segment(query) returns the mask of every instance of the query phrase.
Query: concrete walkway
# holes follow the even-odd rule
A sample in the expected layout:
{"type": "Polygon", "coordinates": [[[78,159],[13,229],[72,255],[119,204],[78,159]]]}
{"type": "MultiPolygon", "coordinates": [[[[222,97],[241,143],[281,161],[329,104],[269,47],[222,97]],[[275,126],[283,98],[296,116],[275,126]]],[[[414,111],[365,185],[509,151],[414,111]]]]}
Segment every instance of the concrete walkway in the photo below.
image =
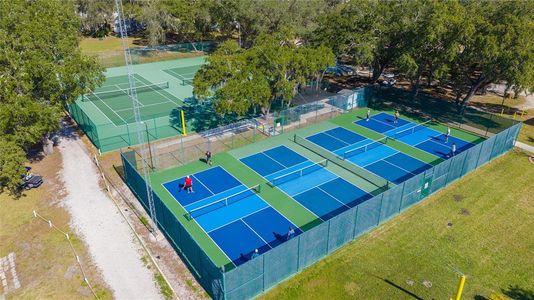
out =
{"type": "Polygon", "coordinates": [[[531,146],[521,142],[517,141],[516,140],[515,146],[527,151],[531,153],[534,153],[534,146],[531,146]]]}

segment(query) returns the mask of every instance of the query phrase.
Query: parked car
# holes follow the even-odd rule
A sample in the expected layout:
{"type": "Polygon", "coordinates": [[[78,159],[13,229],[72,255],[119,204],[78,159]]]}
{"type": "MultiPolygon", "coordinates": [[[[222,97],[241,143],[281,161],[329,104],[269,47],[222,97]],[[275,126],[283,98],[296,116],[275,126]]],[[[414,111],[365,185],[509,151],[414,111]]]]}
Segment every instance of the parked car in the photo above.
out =
{"type": "Polygon", "coordinates": [[[384,77],[384,79],[381,83],[381,85],[386,86],[391,86],[395,85],[396,81],[395,76],[394,74],[386,74],[382,76],[384,77]]]}
{"type": "Polygon", "coordinates": [[[22,182],[19,186],[20,189],[24,189],[28,190],[33,188],[37,188],[42,185],[43,181],[43,177],[38,175],[34,175],[31,171],[32,167],[26,167],[26,174],[22,175],[22,182]]]}

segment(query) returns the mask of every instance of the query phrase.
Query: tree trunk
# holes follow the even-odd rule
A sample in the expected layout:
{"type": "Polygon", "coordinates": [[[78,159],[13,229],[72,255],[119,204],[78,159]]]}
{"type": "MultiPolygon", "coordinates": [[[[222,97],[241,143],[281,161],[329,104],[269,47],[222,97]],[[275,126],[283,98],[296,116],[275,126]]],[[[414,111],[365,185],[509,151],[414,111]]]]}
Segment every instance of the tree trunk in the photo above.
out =
{"type": "Polygon", "coordinates": [[[417,96],[418,96],[419,89],[421,77],[421,72],[418,72],[417,76],[415,80],[415,83],[412,83],[412,87],[413,99],[414,101],[417,96]]]}
{"type": "Polygon", "coordinates": [[[373,72],[371,80],[372,83],[375,83],[382,74],[384,69],[385,69],[385,64],[381,64],[377,62],[373,64],[373,72]]]}
{"type": "Polygon", "coordinates": [[[429,63],[429,73],[427,79],[427,87],[431,87],[432,86],[433,78],[433,70],[432,65],[433,64],[429,63]]]}
{"type": "Polygon", "coordinates": [[[267,107],[264,107],[265,111],[264,112],[266,118],[269,113],[270,113],[270,109],[272,105],[273,100],[274,102],[274,97],[271,93],[271,95],[268,102],[267,107]]]}
{"type": "Polygon", "coordinates": [[[464,98],[463,98],[459,104],[458,109],[458,113],[462,114],[464,112],[465,108],[465,107],[469,101],[476,92],[485,82],[485,77],[482,73],[477,80],[471,86],[468,92],[464,98]]]}
{"type": "Polygon", "coordinates": [[[316,88],[317,92],[320,88],[320,83],[322,83],[322,81],[326,72],[326,69],[320,74],[319,79],[317,82],[317,90],[316,88]]]}

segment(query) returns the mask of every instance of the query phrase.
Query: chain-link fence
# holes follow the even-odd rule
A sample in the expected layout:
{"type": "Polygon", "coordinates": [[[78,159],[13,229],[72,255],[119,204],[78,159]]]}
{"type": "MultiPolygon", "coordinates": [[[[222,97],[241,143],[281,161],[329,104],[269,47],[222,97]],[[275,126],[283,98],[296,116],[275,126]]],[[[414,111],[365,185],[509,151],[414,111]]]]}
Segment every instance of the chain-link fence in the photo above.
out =
{"type": "Polygon", "coordinates": [[[416,96],[412,93],[406,90],[391,87],[367,86],[366,96],[369,107],[380,110],[387,109],[400,109],[404,115],[411,115],[419,118],[423,117],[428,118],[432,118],[442,123],[448,124],[452,127],[463,129],[485,137],[491,136],[515,124],[516,121],[509,118],[501,117],[495,114],[471,107],[466,107],[458,114],[459,108],[454,102],[432,97],[421,92],[416,96]]]}
{"type": "Polygon", "coordinates": [[[253,297],[263,292],[296,273],[311,265],[343,245],[385,222],[409,207],[421,201],[431,194],[459,179],[475,169],[513,148],[515,140],[522,124],[518,123],[452,158],[443,162],[424,172],[362,203],[311,229],[291,240],[223,274],[224,289],[225,299],[245,299],[253,297]]]}
{"type": "MultiPolygon", "coordinates": [[[[190,122],[189,130],[198,131],[200,136],[205,141],[197,141],[196,148],[192,139],[175,138],[182,136],[182,127],[181,120],[174,110],[170,116],[160,114],[143,117],[143,132],[146,136],[145,139],[151,142],[155,148],[160,149],[165,155],[182,163],[197,159],[199,154],[211,148],[213,153],[232,149],[253,142],[266,136],[275,135],[332,118],[352,108],[365,106],[365,89],[358,89],[351,94],[339,95],[274,112],[257,118],[245,119],[237,122],[224,125],[228,121],[223,118],[218,118],[214,123],[222,126],[204,130],[214,124],[205,124],[198,119],[212,119],[213,111],[208,111],[203,114],[197,115],[202,108],[193,106],[185,110],[186,122],[190,122]],[[156,141],[172,137],[172,141],[163,141],[161,147],[156,141]],[[251,125],[247,127],[232,128],[244,123],[251,125]],[[173,143],[177,145],[173,147],[167,147],[173,143]],[[199,147],[202,151],[198,152],[199,147]]],[[[137,124],[133,120],[126,120],[121,124],[116,124],[111,122],[95,123],[85,110],[90,108],[83,108],[84,103],[77,101],[67,106],[69,113],[97,148],[102,152],[113,151],[138,144],[137,137],[137,124]]]]}
{"type": "MultiPolygon", "coordinates": [[[[176,59],[196,56],[211,52],[217,48],[217,41],[201,41],[199,42],[190,42],[164,45],[139,47],[134,45],[130,50],[133,65],[159,61],[176,59]]],[[[93,53],[100,64],[105,67],[116,67],[125,65],[124,56],[124,51],[121,49],[112,51],[108,50],[93,53]]]]}
{"type": "MultiPolygon", "coordinates": [[[[316,262],[333,251],[398,214],[407,208],[511,149],[520,130],[521,123],[517,123],[500,131],[493,130],[491,137],[471,148],[396,186],[354,207],[259,256],[235,268],[227,270],[216,265],[205,253],[195,240],[155,193],[154,198],[158,225],[188,265],[210,296],[217,299],[243,299],[250,298],[262,293],[287,278],[316,262]]],[[[309,104],[304,108],[299,107],[280,114],[274,114],[263,123],[257,120],[244,121],[201,133],[200,144],[181,137],[179,143],[170,144],[160,148],[152,147],[154,155],[151,159],[154,169],[163,169],[183,164],[203,157],[205,151],[209,149],[214,153],[226,151],[264,138],[324,120],[321,116],[327,115],[326,119],[351,108],[365,104],[365,89],[349,96],[339,97],[346,101],[327,99],[331,103],[324,102],[309,104]],[[347,105],[348,99],[353,99],[352,105],[347,105]]],[[[148,206],[144,179],[136,169],[141,162],[135,151],[129,151],[121,154],[126,182],[147,210],[148,206]]]]}
{"type": "Polygon", "coordinates": [[[321,100],[308,103],[256,118],[242,120],[234,123],[203,131],[185,138],[181,134],[174,138],[156,142],[158,131],[149,126],[150,148],[150,165],[156,170],[161,170],[195,161],[205,157],[205,152],[208,150],[214,154],[241,147],[283,133],[324,121],[335,117],[353,108],[365,106],[365,89],[359,89],[350,94],[336,96],[321,100]]]}

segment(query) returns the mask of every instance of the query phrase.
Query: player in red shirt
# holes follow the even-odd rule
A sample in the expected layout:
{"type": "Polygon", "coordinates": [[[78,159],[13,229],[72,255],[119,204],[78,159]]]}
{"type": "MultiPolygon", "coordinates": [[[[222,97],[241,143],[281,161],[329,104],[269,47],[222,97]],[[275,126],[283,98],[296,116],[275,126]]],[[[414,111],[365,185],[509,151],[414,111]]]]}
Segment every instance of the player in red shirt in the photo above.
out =
{"type": "Polygon", "coordinates": [[[193,185],[191,177],[189,175],[185,178],[184,183],[184,187],[183,187],[188,193],[193,192],[193,188],[192,185],[193,185]]]}

